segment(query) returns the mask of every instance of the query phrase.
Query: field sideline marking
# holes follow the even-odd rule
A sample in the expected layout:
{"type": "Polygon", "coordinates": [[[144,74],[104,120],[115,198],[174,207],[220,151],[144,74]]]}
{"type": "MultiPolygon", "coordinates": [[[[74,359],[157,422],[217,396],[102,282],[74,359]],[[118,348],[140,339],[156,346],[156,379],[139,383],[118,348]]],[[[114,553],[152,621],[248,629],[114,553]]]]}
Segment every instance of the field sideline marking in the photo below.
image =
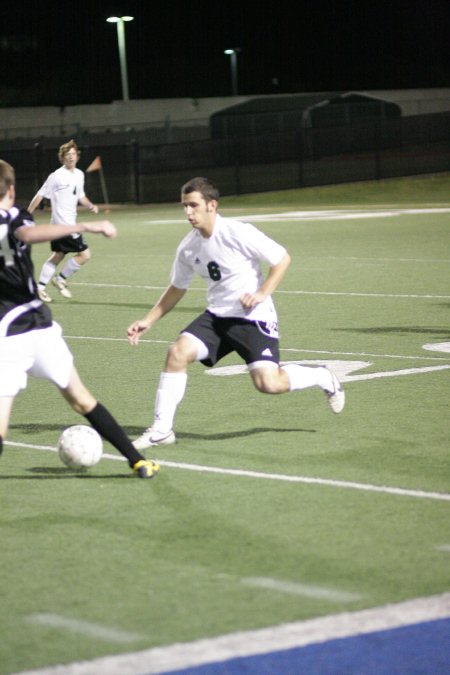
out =
{"type": "Polygon", "coordinates": [[[245,658],[304,647],[310,645],[375,633],[450,618],[450,592],[439,595],[416,599],[353,612],[348,612],[258,629],[231,633],[212,638],[203,638],[187,643],[178,643],[168,646],[151,648],[132,653],[102,657],[88,661],[47,667],[23,672],[19,675],[105,675],[136,675],[140,673],[152,675],[241,658],[245,658]]]}
{"type": "MultiPolygon", "coordinates": [[[[287,482],[328,486],[330,487],[352,489],[356,490],[425,499],[432,499],[440,501],[450,501],[450,493],[431,492],[402,488],[383,486],[331,479],[313,477],[268,473],[247,470],[235,469],[168,461],[157,459],[159,464],[166,467],[203,473],[210,473],[243,477],[287,482]]],[[[54,446],[39,445],[7,440],[4,445],[47,451],[58,452],[54,446]]],[[[117,461],[126,461],[123,456],[104,453],[102,458],[117,461]]]]}

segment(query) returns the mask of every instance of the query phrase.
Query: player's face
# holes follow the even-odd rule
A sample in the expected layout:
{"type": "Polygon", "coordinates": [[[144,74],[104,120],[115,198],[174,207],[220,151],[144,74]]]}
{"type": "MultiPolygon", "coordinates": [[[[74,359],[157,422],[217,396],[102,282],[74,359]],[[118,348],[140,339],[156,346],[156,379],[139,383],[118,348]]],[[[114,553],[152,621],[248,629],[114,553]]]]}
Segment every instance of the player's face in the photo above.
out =
{"type": "Polygon", "coordinates": [[[72,148],[66,152],[64,156],[64,166],[69,169],[73,169],[76,165],[78,160],[78,155],[77,151],[73,148],[72,148]]]}
{"type": "Polygon", "coordinates": [[[217,208],[217,201],[213,200],[206,202],[200,192],[192,192],[182,196],[182,204],[187,218],[192,227],[199,230],[203,236],[210,236],[212,232],[214,224],[217,208]]]}

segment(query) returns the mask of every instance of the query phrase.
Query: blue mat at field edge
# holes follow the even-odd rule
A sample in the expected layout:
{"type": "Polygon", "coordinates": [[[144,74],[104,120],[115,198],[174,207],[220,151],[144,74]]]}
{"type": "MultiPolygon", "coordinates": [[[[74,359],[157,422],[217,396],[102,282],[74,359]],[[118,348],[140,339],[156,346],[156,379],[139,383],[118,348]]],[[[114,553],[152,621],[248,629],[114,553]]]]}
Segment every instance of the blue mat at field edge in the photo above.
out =
{"type": "Polygon", "coordinates": [[[404,627],[325,642],[268,654],[237,658],[218,663],[214,663],[173,671],[164,675],[417,675],[450,675],[450,619],[443,619],[404,627]]]}

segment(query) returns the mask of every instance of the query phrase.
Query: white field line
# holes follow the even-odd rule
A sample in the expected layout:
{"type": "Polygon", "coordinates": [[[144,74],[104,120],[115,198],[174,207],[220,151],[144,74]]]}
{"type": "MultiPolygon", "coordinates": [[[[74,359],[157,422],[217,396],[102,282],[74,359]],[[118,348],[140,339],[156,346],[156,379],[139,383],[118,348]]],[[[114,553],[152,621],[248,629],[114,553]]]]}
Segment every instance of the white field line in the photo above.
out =
{"type": "MultiPolygon", "coordinates": [[[[340,489],[347,489],[424,499],[431,499],[441,501],[450,501],[450,493],[431,492],[394,487],[374,485],[354,482],[314,477],[269,473],[238,469],[233,469],[162,460],[156,459],[162,467],[205,473],[233,476],[256,479],[267,480],[332,487],[340,489]]],[[[13,441],[5,441],[4,445],[47,451],[58,452],[54,446],[39,445],[13,441]]],[[[119,455],[104,453],[102,458],[122,462],[126,459],[119,455]]]]}
{"type": "MultiPolygon", "coordinates": [[[[450,295],[422,294],[404,294],[382,293],[344,292],[315,291],[303,290],[276,290],[274,294],[301,295],[343,296],[346,297],[363,297],[386,298],[413,299],[450,299],[450,295]]],[[[164,291],[166,286],[162,286],[131,284],[95,283],[89,282],[73,282],[73,286],[79,286],[101,288],[117,288],[132,289],[155,290],[164,291]]],[[[188,292],[200,292],[205,293],[205,287],[190,287],[188,292]]],[[[429,263],[434,261],[427,260],[423,262],[429,263]]],[[[449,261],[442,261],[448,263],[449,261]]]]}
{"type": "Polygon", "coordinates": [[[377,209],[372,207],[372,210],[362,209],[341,209],[327,210],[297,211],[276,213],[247,215],[235,216],[239,220],[256,220],[262,222],[277,220],[297,220],[302,221],[307,220],[343,220],[399,216],[404,215],[414,215],[443,214],[450,213],[450,208],[445,207],[439,208],[381,208],[377,209]]]}
{"type": "Polygon", "coordinates": [[[26,617],[26,623],[35,624],[53,628],[71,633],[81,634],[96,640],[102,640],[114,643],[131,643],[143,639],[143,635],[141,635],[113,628],[109,628],[101,625],[85,621],[73,619],[53,614],[38,613],[30,615],[26,617]]]}
{"type": "Polygon", "coordinates": [[[316,350],[292,348],[286,348],[280,347],[280,351],[284,351],[296,353],[321,354],[330,355],[364,357],[381,358],[407,360],[431,360],[448,361],[450,357],[436,357],[416,356],[412,356],[396,354],[386,354],[363,352],[347,352],[323,350],[316,350]]]}
{"type": "Polygon", "coordinates": [[[414,374],[432,372],[450,369],[450,364],[448,365],[432,366],[416,368],[405,369],[393,371],[385,371],[374,373],[355,375],[349,375],[345,377],[344,381],[348,382],[353,381],[359,381],[383,378],[388,377],[395,377],[414,374]]]}
{"type": "Polygon", "coordinates": [[[341,488],[403,496],[428,499],[433,499],[443,501],[450,501],[450,493],[427,492],[425,491],[358,483],[354,482],[320,478],[259,472],[234,469],[227,469],[215,467],[165,461],[158,460],[157,461],[163,466],[201,472],[231,475],[253,478],[280,481],[295,483],[312,484],[341,488]]]}
{"type": "MultiPolygon", "coordinates": [[[[391,217],[405,215],[443,214],[450,213],[450,207],[404,208],[378,207],[372,206],[370,210],[366,209],[307,210],[272,213],[244,214],[232,215],[233,218],[243,221],[257,221],[261,222],[286,220],[303,221],[328,220],[340,220],[385,217],[391,217]]],[[[147,225],[175,224],[186,223],[186,219],[177,219],[145,220],[141,223],[147,225]]]]}
{"type": "Polygon", "coordinates": [[[417,258],[403,258],[381,257],[371,258],[373,257],[355,256],[305,256],[304,260],[347,260],[365,262],[387,262],[398,263],[402,262],[427,263],[442,263],[446,264],[450,263],[450,259],[417,258]]]}
{"type": "Polygon", "coordinates": [[[153,675],[205,665],[209,663],[225,662],[230,659],[244,658],[324,643],[331,640],[342,639],[445,619],[450,618],[450,592],[440,595],[417,599],[354,612],[346,612],[300,622],[295,622],[249,631],[242,631],[207,639],[201,639],[188,643],[178,643],[165,647],[157,647],[132,653],[103,657],[90,661],[67,664],[23,672],[19,675],[143,675],[153,675]]]}
{"type": "MultiPolygon", "coordinates": [[[[441,361],[448,361],[449,357],[414,356],[410,356],[398,354],[386,354],[362,352],[347,352],[309,349],[289,348],[280,347],[280,351],[298,353],[332,355],[383,358],[414,360],[441,361]]],[[[117,338],[101,336],[64,335],[65,339],[103,341],[118,342],[128,342],[127,338],[117,338]]],[[[161,340],[141,338],[139,344],[170,344],[174,340],[161,340]]]]}
{"type": "Polygon", "coordinates": [[[317,295],[326,296],[361,297],[389,298],[408,299],[450,299],[449,295],[416,294],[399,294],[377,293],[345,292],[306,291],[302,290],[295,291],[295,290],[277,290],[274,292],[279,294],[300,295],[317,295]]]}

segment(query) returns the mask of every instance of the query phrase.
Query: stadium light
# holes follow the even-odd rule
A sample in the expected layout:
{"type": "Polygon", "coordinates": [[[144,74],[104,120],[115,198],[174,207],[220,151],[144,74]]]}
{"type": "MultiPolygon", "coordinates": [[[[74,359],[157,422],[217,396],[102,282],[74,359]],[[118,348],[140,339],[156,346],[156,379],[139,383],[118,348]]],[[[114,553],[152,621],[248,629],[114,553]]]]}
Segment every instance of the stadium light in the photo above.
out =
{"type": "Polygon", "coordinates": [[[117,35],[120,64],[122,87],[122,95],[124,101],[129,101],[128,78],[127,73],[126,52],[124,23],[135,19],[131,16],[125,16],[119,17],[114,16],[107,18],[107,22],[116,24],[117,28],[117,35]]]}
{"type": "Polygon", "coordinates": [[[225,54],[230,56],[231,83],[233,97],[238,95],[238,87],[237,64],[237,54],[242,50],[239,48],[234,48],[232,49],[226,49],[224,52],[225,54]]]}

